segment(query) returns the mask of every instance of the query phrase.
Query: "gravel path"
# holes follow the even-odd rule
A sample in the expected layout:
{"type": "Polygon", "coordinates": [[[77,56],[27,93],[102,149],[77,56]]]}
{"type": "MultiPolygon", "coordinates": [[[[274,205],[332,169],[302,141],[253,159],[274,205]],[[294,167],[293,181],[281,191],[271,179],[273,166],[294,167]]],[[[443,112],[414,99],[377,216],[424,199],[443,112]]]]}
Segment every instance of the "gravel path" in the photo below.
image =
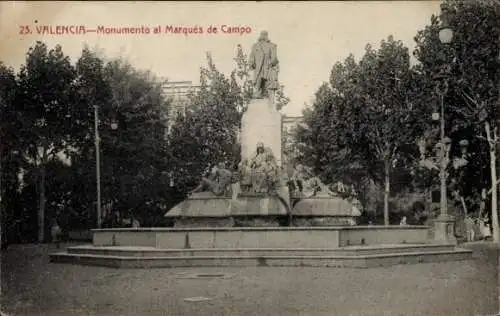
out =
{"type": "Polygon", "coordinates": [[[65,315],[183,315],[194,316],[225,315],[229,316],[324,315],[488,315],[496,314],[498,293],[497,288],[496,264],[480,256],[472,261],[394,266],[387,268],[355,269],[315,268],[279,268],[267,267],[222,269],[218,268],[133,270],[78,266],[49,263],[48,253],[55,251],[53,246],[22,245],[10,247],[2,256],[2,309],[13,316],[22,315],[65,315]],[[192,278],[195,273],[223,273],[226,277],[214,278],[192,278]],[[197,297],[209,298],[204,301],[196,301],[197,297]],[[196,298],[191,303],[185,298],[196,298]]]}

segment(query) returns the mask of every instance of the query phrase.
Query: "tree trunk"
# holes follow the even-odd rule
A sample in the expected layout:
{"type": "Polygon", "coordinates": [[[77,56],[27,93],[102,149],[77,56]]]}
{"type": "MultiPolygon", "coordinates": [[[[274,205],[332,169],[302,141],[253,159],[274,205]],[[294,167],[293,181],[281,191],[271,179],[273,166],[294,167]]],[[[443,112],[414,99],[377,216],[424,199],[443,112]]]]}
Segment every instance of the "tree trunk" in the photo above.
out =
{"type": "MultiPolygon", "coordinates": [[[[3,202],[2,179],[3,175],[2,162],[2,151],[0,148],[0,246],[2,250],[3,248],[3,243],[2,245],[3,239],[3,235],[2,237],[3,231],[4,222],[3,211],[3,202]]],[[[0,296],[1,294],[1,284],[0,286],[0,296]]]]}
{"type": "Polygon", "coordinates": [[[39,182],[40,190],[39,199],[38,222],[38,242],[42,244],[45,240],[45,203],[46,205],[45,188],[46,166],[47,154],[44,149],[43,155],[40,166],[40,177],[39,182]]]}
{"type": "Polygon", "coordinates": [[[468,214],[467,206],[465,200],[463,196],[460,196],[460,200],[464,211],[464,216],[467,216],[468,214]]]}
{"type": "MultiPolygon", "coordinates": [[[[3,214],[3,205],[2,198],[3,200],[2,181],[3,174],[2,163],[2,151],[0,148],[0,245],[1,249],[0,252],[3,253],[3,243],[2,245],[3,240],[2,236],[3,232],[4,219],[3,214]]],[[[0,299],[1,298],[3,297],[1,282],[0,280],[0,299]]],[[[1,281],[2,280],[1,276],[1,272],[2,268],[0,265],[0,279],[1,281]]],[[[0,263],[3,262],[0,259],[0,263]]]]}
{"type": "Polygon", "coordinates": [[[489,122],[485,122],[485,128],[489,145],[490,157],[490,169],[492,186],[491,191],[492,195],[491,200],[491,215],[492,219],[493,241],[498,243],[500,240],[500,236],[499,225],[497,204],[498,196],[498,187],[496,169],[496,143],[498,136],[495,128],[491,136],[491,128],[489,122]]]}
{"type": "Polygon", "coordinates": [[[385,161],[384,175],[385,179],[384,180],[385,189],[384,190],[384,225],[388,226],[390,224],[389,221],[389,206],[390,186],[390,162],[385,161]]]}

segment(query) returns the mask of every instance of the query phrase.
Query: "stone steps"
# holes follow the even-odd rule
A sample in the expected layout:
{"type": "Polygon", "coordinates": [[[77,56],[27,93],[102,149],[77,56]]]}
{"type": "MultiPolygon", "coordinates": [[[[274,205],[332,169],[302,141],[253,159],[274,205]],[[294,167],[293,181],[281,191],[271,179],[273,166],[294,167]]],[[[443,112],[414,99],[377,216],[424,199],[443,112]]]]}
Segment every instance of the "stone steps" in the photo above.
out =
{"type": "Polygon", "coordinates": [[[86,254],[116,256],[139,257],[181,257],[204,256],[284,256],[292,254],[295,256],[344,256],[367,255],[388,254],[396,252],[402,252],[407,253],[414,252],[437,251],[449,251],[454,249],[453,245],[412,244],[414,245],[354,246],[338,248],[294,248],[290,249],[278,248],[226,248],[180,249],[160,249],[152,247],[116,246],[95,246],[89,245],[70,247],[66,250],[71,254],[86,254]]]}
{"type": "Polygon", "coordinates": [[[117,268],[153,268],[198,267],[288,266],[363,268],[429,262],[468,260],[472,258],[471,250],[458,249],[451,245],[379,245],[377,246],[369,246],[347,247],[336,249],[170,249],[157,249],[146,247],[95,247],[91,246],[70,248],[68,252],[55,253],[50,255],[51,262],[112,267],[117,268]]]}

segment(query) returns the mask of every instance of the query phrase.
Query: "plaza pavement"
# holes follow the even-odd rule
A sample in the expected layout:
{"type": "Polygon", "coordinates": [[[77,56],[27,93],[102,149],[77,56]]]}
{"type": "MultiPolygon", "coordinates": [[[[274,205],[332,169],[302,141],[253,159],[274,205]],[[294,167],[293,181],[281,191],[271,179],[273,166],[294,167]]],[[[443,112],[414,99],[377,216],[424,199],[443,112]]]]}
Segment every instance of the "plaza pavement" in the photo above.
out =
{"type": "Polygon", "coordinates": [[[108,315],[184,315],[195,316],[222,315],[233,316],[302,315],[306,316],[339,315],[495,315],[498,308],[498,255],[483,249],[475,252],[475,259],[470,261],[408,265],[367,269],[250,267],[246,268],[190,268],[138,270],[66,265],[49,263],[48,254],[56,250],[54,245],[14,245],[2,254],[2,310],[11,316],[108,315]],[[207,277],[207,274],[224,274],[219,277],[207,277]],[[206,274],[205,277],[194,278],[194,274],[206,274]]]}

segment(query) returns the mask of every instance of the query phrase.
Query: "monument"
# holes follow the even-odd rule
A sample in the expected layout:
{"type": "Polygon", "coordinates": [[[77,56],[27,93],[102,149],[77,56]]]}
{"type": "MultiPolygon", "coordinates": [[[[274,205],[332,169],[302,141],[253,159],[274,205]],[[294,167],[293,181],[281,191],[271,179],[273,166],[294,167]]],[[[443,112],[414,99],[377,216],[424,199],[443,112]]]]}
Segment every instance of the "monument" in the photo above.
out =
{"type": "Polygon", "coordinates": [[[428,226],[357,226],[351,222],[360,214],[356,210],[354,201],[343,198],[334,192],[317,177],[298,165],[291,179],[281,166],[281,117],[275,106],[278,68],[277,46],[268,40],[268,34],[264,31],[252,48],[249,63],[254,72],[253,81],[253,96],[242,118],[241,134],[242,158],[237,170],[230,170],[223,162],[218,162],[207,175],[202,176],[199,185],[191,191],[189,197],[164,215],[174,220],[174,228],[156,227],[98,229],[92,230],[93,238],[92,245],[68,247],[67,252],[50,254],[51,261],[129,268],[219,266],[307,266],[330,267],[364,267],[433,261],[466,260],[471,258],[471,251],[455,248],[455,245],[428,244],[428,226]],[[290,193],[291,189],[299,192],[298,196],[290,193]]]}
{"type": "Polygon", "coordinates": [[[258,41],[252,47],[248,63],[251,70],[253,70],[253,97],[249,104],[242,118],[241,131],[241,137],[242,159],[250,159],[258,143],[262,143],[271,149],[278,163],[281,164],[281,114],[277,111],[275,103],[275,93],[279,86],[278,79],[278,70],[279,62],[277,54],[277,45],[273,43],[269,40],[267,31],[262,31],[258,41]]]}
{"type": "Polygon", "coordinates": [[[241,148],[241,161],[238,166],[236,179],[231,182],[226,175],[230,172],[217,165],[208,177],[203,177],[200,184],[187,199],[170,210],[165,216],[174,220],[174,227],[281,226],[321,226],[350,225],[356,222],[355,218],[360,215],[352,212],[353,207],[351,202],[333,193],[317,177],[311,176],[298,180],[309,184],[310,190],[315,193],[292,197],[289,186],[290,180],[282,167],[282,116],[276,108],[276,91],[279,87],[278,77],[279,62],[277,45],[270,41],[267,31],[262,31],[256,43],[252,46],[248,61],[249,68],[253,71],[251,84],[253,88],[252,97],[242,117],[240,134],[241,148]]]}

